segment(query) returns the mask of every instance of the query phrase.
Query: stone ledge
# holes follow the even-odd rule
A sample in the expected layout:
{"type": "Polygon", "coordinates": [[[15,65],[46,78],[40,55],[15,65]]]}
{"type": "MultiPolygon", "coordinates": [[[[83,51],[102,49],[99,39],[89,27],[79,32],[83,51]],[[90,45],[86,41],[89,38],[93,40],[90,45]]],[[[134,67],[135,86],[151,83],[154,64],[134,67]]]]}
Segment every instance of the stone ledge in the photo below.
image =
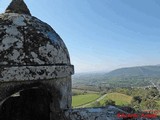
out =
{"type": "MultiPolygon", "coordinates": [[[[73,109],[69,109],[65,111],[65,115],[68,119],[69,120],[130,120],[132,119],[122,118],[118,117],[117,114],[119,113],[130,114],[116,107],[112,106],[107,106],[107,107],[91,108],[85,108],[73,109]]],[[[158,118],[134,118],[134,120],[159,120],[160,118],[156,117],[158,118]]]]}
{"type": "Polygon", "coordinates": [[[59,66],[52,65],[50,66],[11,66],[13,67],[0,66],[0,82],[18,81],[35,80],[41,80],[57,78],[61,78],[66,77],[70,75],[74,74],[74,69],[73,65],[62,65],[64,66],[59,65],[59,66]]]}

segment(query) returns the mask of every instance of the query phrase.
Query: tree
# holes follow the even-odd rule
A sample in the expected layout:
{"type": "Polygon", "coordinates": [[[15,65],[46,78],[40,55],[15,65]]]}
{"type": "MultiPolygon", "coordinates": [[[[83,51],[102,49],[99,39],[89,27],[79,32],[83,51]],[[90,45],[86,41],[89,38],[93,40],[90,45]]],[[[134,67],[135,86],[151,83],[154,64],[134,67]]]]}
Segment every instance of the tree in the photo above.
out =
{"type": "Polygon", "coordinates": [[[157,96],[158,94],[159,96],[159,92],[157,88],[156,87],[152,87],[148,92],[147,94],[148,98],[152,98],[151,99],[157,96]]]}
{"type": "Polygon", "coordinates": [[[109,99],[104,102],[104,106],[111,105],[115,106],[115,101],[114,101],[110,99],[109,99]]]}
{"type": "Polygon", "coordinates": [[[148,109],[157,109],[159,107],[158,103],[154,100],[149,99],[145,101],[144,100],[144,104],[143,102],[145,108],[148,109]]]}
{"type": "Polygon", "coordinates": [[[140,104],[142,100],[143,99],[139,96],[134,96],[131,101],[131,106],[136,110],[140,110],[141,109],[140,104]]]}
{"type": "Polygon", "coordinates": [[[95,107],[100,107],[101,106],[100,102],[96,101],[95,104],[94,102],[92,106],[95,107]]]}
{"type": "Polygon", "coordinates": [[[140,104],[142,100],[143,99],[139,96],[133,96],[131,103],[138,102],[140,104]]]}

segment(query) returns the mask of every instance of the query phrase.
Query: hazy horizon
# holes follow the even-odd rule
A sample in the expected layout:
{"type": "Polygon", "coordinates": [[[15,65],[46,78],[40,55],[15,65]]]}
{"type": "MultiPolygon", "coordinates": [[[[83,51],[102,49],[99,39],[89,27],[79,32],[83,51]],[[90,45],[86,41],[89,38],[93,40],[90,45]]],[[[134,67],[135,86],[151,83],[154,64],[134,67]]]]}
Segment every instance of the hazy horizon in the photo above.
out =
{"type": "Polygon", "coordinates": [[[108,73],[115,70],[119,69],[126,68],[138,67],[151,66],[160,66],[160,64],[156,64],[154,65],[146,65],[132,66],[126,66],[113,69],[109,70],[95,71],[89,71],[85,72],[87,71],[83,72],[77,72],[74,74],[82,74],[95,73],[108,73]]]}
{"type": "MultiPolygon", "coordinates": [[[[153,65],[160,64],[160,33],[160,17],[159,13],[160,9],[160,0],[131,0],[133,1],[125,0],[101,0],[101,2],[98,0],[87,0],[83,1],[67,0],[69,1],[61,0],[41,0],[37,1],[25,0],[25,1],[33,16],[35,16],[45,22],[52,26],[55,31],[59,34],[65,43],[67,47],[70,54],[71,59],[71,63],[75,66],[75,72],[78,73],[82,72],[105,71],[110,71],[118,68],[136,66],[153,65]]],[[[2,13],[12,0],[0,0],[0,12],[2,13]]]]}

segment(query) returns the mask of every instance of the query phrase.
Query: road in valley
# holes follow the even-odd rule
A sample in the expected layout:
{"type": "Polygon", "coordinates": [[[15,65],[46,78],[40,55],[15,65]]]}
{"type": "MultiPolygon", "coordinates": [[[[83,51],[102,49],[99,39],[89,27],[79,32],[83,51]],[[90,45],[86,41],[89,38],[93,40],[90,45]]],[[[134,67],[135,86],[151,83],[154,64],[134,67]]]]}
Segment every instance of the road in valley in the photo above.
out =
{"type": "Polygon", "coordinates": [[[105,98],[107,95],[108,94],[105,94],[103,95],[94,101],[86,104],[75,107],[73,108],[83,108],[95,103],[96,102],[98,102],[105,98]]]}

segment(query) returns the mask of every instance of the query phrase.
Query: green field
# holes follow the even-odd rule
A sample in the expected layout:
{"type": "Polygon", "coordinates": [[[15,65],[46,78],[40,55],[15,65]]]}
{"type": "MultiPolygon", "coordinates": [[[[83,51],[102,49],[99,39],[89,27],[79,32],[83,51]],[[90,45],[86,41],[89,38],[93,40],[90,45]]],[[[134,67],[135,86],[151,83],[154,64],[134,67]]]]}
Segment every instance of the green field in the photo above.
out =
{"type": "MultiPolygon", "coordinates": [[[[100,104],[103,106],[106,100],[110,99],[111,100],[115,101],[116,105],[121,105],[119,106],[123,105],[127,105],[130,104],[130,103],[132,99],[132,97],[124,94],[118,93],[108,93],[106,97],[100,101],[100,104]]],[[[95,101],[98,97],[99,99],[100,95],[92,93],[86,93],[88,94],[81,95],[77,95],[72,97],[72,105],[73,107],[77,107],[82,105],[95,101]]],[[[88,105],[90,106],[86,106],[88,107],[92,107],[92,105],[88,105]]]]}
{"type": "Polygon", "coordinates": [[[94,93],[90,94],[80,95],[72,96],[72,106],[75,107],[86,104],[90,102],[94,101],[101,96],[97,94],[92,94],[94,93]]]}
{"type": "Polygon", "coordinates": [[[108,93],[106,97],[100,101],[100,104],[103,105],[105,101],[105,100],[110,99],[114,101],[115,101],[116,105],[126,105],[130,104],[130,103],[132,99],[132,97],[124,94],[118,93],[108,93]]]}
{"type": "Polygon", "coordinates": [[[92,93],[97,94],[99,92],[87,90],[81,89],[72,89],[72,92],[74,92],[78,94],[81,94],[85,92],[88,93],[92,93]]]}

